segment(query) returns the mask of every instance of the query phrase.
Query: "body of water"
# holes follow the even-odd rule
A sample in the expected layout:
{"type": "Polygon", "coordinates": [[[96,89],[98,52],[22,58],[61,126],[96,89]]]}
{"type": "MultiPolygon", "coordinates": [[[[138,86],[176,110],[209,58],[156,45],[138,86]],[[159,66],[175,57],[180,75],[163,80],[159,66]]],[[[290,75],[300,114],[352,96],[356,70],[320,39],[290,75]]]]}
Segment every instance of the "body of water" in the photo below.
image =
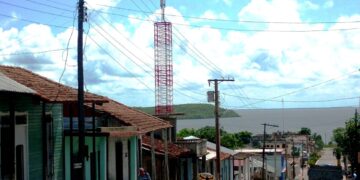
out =
{"type": "MultiPolygon", "coordinates": [[[[289,109],[264,109],[242,110],[235,110],[241,117],[229,118],[220,118],[220,126],[229,132],[249,131],[255,134],[259,134],[263,133],[263,126],[260,124],[267,123],[279,125],[279,128],[268,127],[266,132],[283,131],[299,131],[302,127],[306,127],[310,128],[312,132],[315,132],[321,135],[324,141],[329,142],[331,139],[333,129],[345,126],[345,122],[354,116],[355,107],[341,107],[337,108],[311,108],[289,109]]],[[[178,131],[184,128],[194,128],[196,129],[207,126],[215,126],[215,119],[197,119],[177,120],[177,131],[178,131]]]]}

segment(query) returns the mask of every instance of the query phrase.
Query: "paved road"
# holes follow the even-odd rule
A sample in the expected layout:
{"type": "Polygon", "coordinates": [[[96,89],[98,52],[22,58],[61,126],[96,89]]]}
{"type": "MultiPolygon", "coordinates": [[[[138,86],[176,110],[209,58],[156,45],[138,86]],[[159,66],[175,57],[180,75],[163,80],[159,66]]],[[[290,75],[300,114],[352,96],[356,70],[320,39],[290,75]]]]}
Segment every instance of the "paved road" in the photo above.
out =
{"type": "Polygon", "coordinates": [[[337,165],[337,161],[335,156],[333,154],[333,148],[324,148],[322,152],[321,157],[317,162],[316,165],[332,165],[336,166],[337,165]]]}
{"type": "MultiPolygon", "coordinates": [[[[336,166],[337,165],[337,161],[336,158],[333,154],[333,148],[324,148],[321,153],[321,158],[317,161],[316,165],[332,165],[336,166]]],[[[343,163],[341,163],[342,168],[344,167],[343,163]]],[[[343,180],[346,180],[346,178],[344,175],[343,180]]]]}

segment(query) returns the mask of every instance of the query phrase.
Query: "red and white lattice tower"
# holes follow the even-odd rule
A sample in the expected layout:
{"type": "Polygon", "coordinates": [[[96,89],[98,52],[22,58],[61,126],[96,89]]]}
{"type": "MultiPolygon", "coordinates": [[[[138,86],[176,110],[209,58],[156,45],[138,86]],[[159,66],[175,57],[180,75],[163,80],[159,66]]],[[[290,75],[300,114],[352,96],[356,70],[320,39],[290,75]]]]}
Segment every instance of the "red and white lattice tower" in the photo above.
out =
{"type": "Polygon", "coordinates": [[[161,0],[161,5],[162,13],[161,22],[155,22],[154,27],[154,42],[155,64],[155,115],[170,115],[173,111],[173,76],[172,53],[172,25],[170,22],[166,22],[164,16],[165,0],[161,0]]]}

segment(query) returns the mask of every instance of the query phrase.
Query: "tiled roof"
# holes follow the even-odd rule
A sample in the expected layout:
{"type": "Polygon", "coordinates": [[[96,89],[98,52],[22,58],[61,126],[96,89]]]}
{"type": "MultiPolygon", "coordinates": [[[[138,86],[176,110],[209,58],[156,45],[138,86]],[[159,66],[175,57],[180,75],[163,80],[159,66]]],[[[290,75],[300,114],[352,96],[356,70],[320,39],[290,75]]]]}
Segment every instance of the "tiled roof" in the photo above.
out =
{"type": "MultiPolygon", "coordinates": [[[[220,160],[223,160],[228,158],[232,155],[231,154],[220,151],[220,160]]],[[[216,150],[215,149],[207,148],[208,151],[212,151],[216,153],[216,150]]],[[[215,157],[216,159],[216,154],[215,157]]]]}
{"type": "MultiPolygon", "coordinates": [[[[0,66],[0,72],[9,78],[35,91],[37,95],[38,95],[42,98],[52,102],[72,102],[77,101],[77,89],[66,86],[36,74],[28,70],[18,67],[0,66]]],[[[106,98],[90,93],[85,93],[85,102],[106,102],[106,98]]]]}
{"type": "Polygon", "coordinates": [[[96,106],[96,109],[104,112],[109,114],[125,124],[137,127],[138,129],[141,133],[145,133],[158,130],[161,129],[172,127],[169,123],[159,118],[150,115],[138,110],[133,109],[113,100],[109,99],[108,100],[109,102],[104,104],[101,106],[96,106]]]}
{"type": "MultiPolygon", "coordinates": [[[[168,155],[172,157],[179,157],[183,155],[185,155],[190,152],[190,150],[185,148],[183,148],[177,145],[170,142],[168,142],[168,155]]],[[[158,139],[154,139],[155,148],[155,152],[156,151],[164,153],[164,143],[163,141],[158,139]]],[[[151,146],[151,138],[148,136],[142,136],[142,145],[149,148],[150,150],[151,146]]]]}

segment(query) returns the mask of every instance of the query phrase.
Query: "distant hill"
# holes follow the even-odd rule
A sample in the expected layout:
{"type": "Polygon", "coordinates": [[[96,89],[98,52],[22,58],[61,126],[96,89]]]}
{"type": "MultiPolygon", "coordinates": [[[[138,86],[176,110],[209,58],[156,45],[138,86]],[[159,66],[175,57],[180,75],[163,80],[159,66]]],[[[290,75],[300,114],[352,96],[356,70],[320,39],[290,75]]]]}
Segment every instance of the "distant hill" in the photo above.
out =
{"type": "MultiPolygon", "coordinates": [[[[198,119],[213,118],[214,116],[214,105],[208,104],[183,104],[179,105],[174,105],[174,112],[177,113],[184,113],[184,115],[182,116],[178,116],[178,119],[198,119]]],[[[235,111],[228,109],[220,108],[220,113],[221,117],[239,117],[239,116],[235,111]]],[[[140,110],[149,114],[154,114],[154,107],[133,107],[136,109],[140,110]]]]}

